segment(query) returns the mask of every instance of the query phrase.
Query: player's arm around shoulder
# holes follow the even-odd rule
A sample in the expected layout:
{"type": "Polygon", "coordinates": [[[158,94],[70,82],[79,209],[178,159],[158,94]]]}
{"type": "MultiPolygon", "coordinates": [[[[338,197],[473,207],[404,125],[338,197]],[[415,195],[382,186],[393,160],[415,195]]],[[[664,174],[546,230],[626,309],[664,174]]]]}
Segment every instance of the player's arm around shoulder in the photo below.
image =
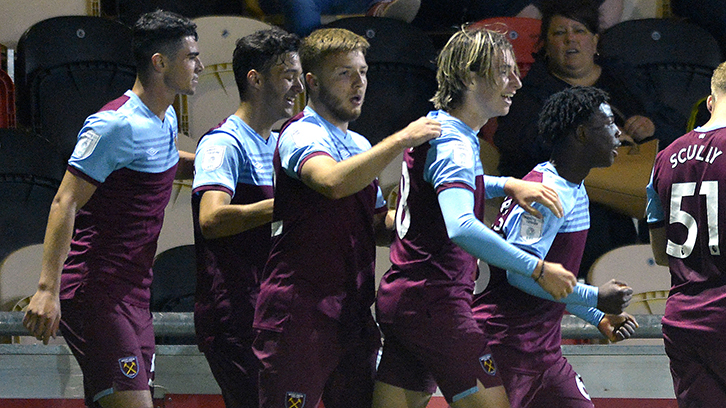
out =
{"type": "Polygon", "coordinates": [[[318,155],[306,160],[300,171],[301,179],[306,185],[331,199],[337,199],[349,196],[360,191],[373,181],[383,169],[405,149],[416,146],[438,136],[441,131],[439,122],[426,118],[419,118],[400,131],[386,138],[366,151],[338,162],[330,156],[318,155]]]}
{"type": "Polygon", "coordinates": [[[88,181],[67,171],[51,206],[45,236],[40,278],[38,288],[27,309],[23,322],[24,326],[38,339],[47,344],[51,336],[55,337],[60,319],[60,305],[59,296],[61,271],[69,250],[73,231],[76,212],[87,202],[96,190],[96,186],[88,181]]]}

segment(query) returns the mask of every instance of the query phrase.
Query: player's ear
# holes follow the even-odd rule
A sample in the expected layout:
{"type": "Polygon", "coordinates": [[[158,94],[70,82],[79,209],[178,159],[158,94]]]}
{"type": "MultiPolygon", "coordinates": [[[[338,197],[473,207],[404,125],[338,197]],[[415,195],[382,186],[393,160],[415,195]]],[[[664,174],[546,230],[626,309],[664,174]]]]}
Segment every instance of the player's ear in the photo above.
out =
{"type": "Polygon", "coordinates": [[[309,72],[305,74],[305,82],[309,90],[310,89],[316,89],[318,86],[318,79],[313,73],[309,72]]]}
{"type": "Polygon", "coordinates": [[[710,113],[713,113],[713,106],[715,101],[713,100],[715,99],[713,95],[709,95],[706,100],[706,104],[707,108],[710,113]]]}
{"type": "Polygon", "coordinates": [[[258,87],[261,85],[262,81],[262,77],[259,72],[253,69],[249,71],[248,72],[246,78],[249,86],[254,87],[258,87]]]}

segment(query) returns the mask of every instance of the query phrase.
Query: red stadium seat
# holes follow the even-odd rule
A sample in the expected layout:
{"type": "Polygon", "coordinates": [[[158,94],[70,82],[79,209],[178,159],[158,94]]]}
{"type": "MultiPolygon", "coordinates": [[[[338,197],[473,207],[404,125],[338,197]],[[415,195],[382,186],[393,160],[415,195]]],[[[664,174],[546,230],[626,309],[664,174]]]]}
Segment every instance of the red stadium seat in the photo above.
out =
{"type": "Polygon", "coordinates": [[[530,67],[535,61],[533,55],[539,48],[538,44],[541,26],[541,21],[538,19],[519,17],[492,17],[473,23],[471,27],[485,27],[497,31],[505,31],[508,39],[513,45],[516,60],[520,70],[521,78],[526,75],[530,67]]]}
{"type": "Polygon", "coordinates": [[[0,128],[15,128],[15,111],[14,90],[14,86],[12,80],[5,71],[0,70],[0,128]]]}

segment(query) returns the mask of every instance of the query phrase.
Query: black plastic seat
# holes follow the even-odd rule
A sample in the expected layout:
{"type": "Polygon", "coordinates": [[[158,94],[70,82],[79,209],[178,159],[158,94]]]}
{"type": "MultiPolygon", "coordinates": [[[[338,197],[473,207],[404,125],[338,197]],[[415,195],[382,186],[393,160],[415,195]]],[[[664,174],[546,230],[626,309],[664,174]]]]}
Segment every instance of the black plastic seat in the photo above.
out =
{"type": "Polygon", "coordinates": [[[78,132],[87,116],[96,112],[109,101],[118,97],[133,86],[135,79],[135,70],[132,47],[132,34],[129,28],[121,23],[100,17],[80,16],[54,17],[41,21],[26,30],[18,42],[16,71],[17,119],[18,125],[30,129],[48,139],[65,159],[69,157],[76,143],[78,132]]]}
{"type": "MultiPolygon", "coordinates": [[[[687,122],[693,107],[699,100],[710,94],[710,79],[713,71],[721,61],[721,55],[718,43],[713,36],[695,24],[673,19],[643,19],[624,21],[614,26],[602,34],[600,41],[600,51],[603,56],[619,58],[632,65],[654,89],[657,98],[678,115],[677,122],[681,125],[684,134],[687,129],[687,122]]],[[[666,146],[661,142],[661,148],[666,146]]]]}

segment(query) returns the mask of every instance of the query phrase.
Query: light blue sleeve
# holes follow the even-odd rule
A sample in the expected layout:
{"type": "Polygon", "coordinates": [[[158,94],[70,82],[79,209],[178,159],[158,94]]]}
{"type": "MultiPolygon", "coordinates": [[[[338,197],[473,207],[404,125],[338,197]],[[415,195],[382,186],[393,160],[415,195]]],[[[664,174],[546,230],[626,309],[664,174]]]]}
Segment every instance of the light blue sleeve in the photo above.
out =
{"type": "Polygon", "coordinates": [[[195,168],[195,174],[192,189],[204,186],[215,185],[220,185],[234,192],[236,188],[242,157],[236,145],[234,137],[225,132],[219,131],[205,136],[197,147],[194,164],[195,168]]]}
{"type": "MultiPolygon", "coordinates": [[[[567,217],[558,218],[541,204],[535,202],[534,206],[541,211],[543,218],[539,219],[528,213],[518,206],[513,207],[503,227],[507,241],[517,247],[544,259],[567,217]]],[[[557,302],[568,304],[578,304],[590,307],[596,307],[598,299],[598,287],[578,283],[571,294],[564,298],[557,300],[557,302]]],[[[552,301],[556,300],[529,276],[525,277],[507,270],[507,279],[510,284],[531,295],[552,301]]]]}
{"type": "Polygon", "coordinates": [[[539,262],[538,258],[515,247],[508,243],[504,239],[487,227],[473,215],[474,199],[474,193],[464,188],[448,188],[438,193],[438,198],[449,237],[467,252],[488,263],[507,270],[515,271],[526,276],[530,276],[539,262]]]}
{"type": "Polygon", "coordinates": [[[605,315],[605,313],[596,308],[581,305],[569,304],[565,307],[568,312],[597,327],[605,315]]]}
{"type": "Polygon", "coordinates": [[[323,141],[327,134],[326,130],[320,126],[306,122],[300,121],[292,124],[279,135],[278,149],[283,170],[291,177],[300,180],[299,176],[300,166],[308,156],[317,152],[321,152],[335,158],[334,154],[323,141]]]}
{"type": "Polygon", "coordinates": [[[647,200],[646,215],[648,223],[655,223],[660,222],[665,220],[665,216],[660,198],[658,194],[655,190],[653,180],[653,173],[651,173],[650,181],[646,188],[647,200]]]}
{"type": "Polygon", "coordinates": [[[114,171],[126,166],[134,160],[134,153],[133,132],[128,119],[116,111],[101,111],[87,118],[78,136],[78,140],[74,150],[69,160],[69,164],[95,180],[102,183],[114,171]]]}
{"type": "Polygon", "coordinates": [[[510,284],[527,293],[544,299],[561,303],[582,305],[588,307],[597,307],[599,289],[597,287],[580,283],[575,286],[573,292],[564,298],[556,300],[537,283],[530,277],[525,277],[516,273],[511,273],[508,269],[507,274],[507,279],[510,284]]]}
{"type": "Polygon", "coordinates": [[[491,199],[497,197],[503,197],[507,195],[504,191],[504,187],[506,183],[510,177],[499,177],[484,175],[484,179],[486,198],[491,199]]]}

